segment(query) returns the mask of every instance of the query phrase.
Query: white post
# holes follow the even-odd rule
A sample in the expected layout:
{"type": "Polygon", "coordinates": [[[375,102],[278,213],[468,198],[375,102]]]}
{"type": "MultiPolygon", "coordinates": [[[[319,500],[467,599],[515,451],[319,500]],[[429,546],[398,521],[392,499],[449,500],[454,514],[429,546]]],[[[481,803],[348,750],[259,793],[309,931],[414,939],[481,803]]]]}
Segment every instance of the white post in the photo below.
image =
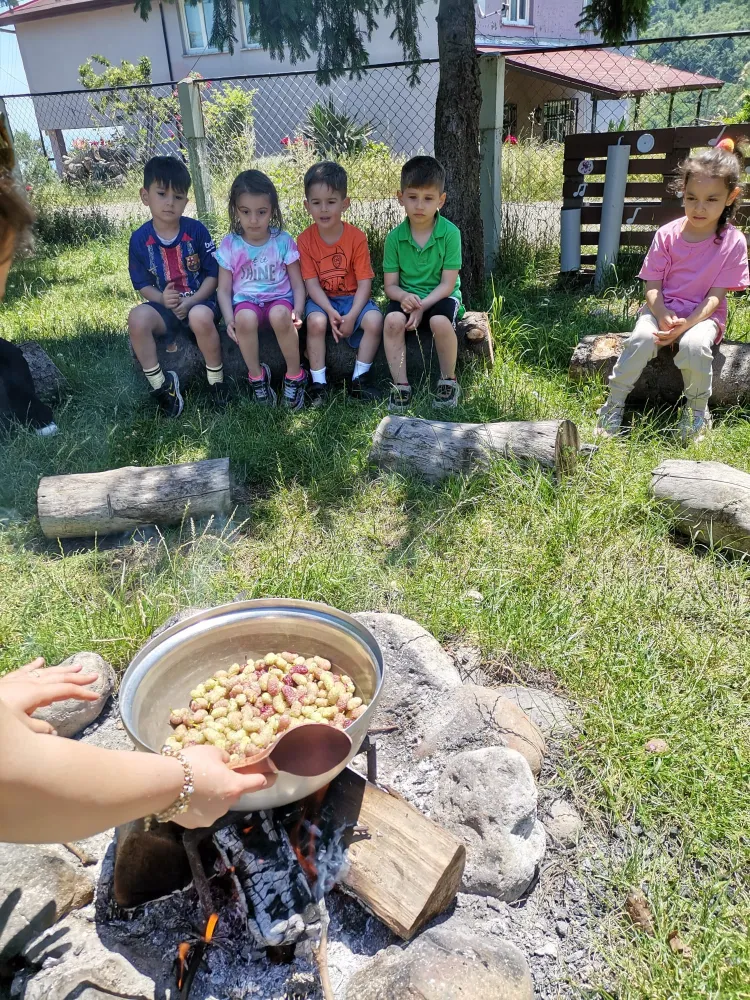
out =
{"type": "Polygon", "coordinates": [[[572,272],[579,272],[581,264],[581,208],[564,208],[561,212],[561,273],[572,272]]]}
{"type": "Polygon", "coordinates": [[[630,151],[630,145],[618,145],[608,147],[606,170],[604,186],[595,281],[595,287],[600,287],[608,271],[615,263],[619,252],[625,193],[627,182],[630,151]]]}
{"type": "Polygon", "coordinates": [[[484,235],[484,250],[485,266],[489,271],[494,266],[500,243],[502,216],[501,204],[502,157],[505,60],[503,56],[486,55],[480,57],[480,76],[482,99],[480,114],[480,204],[484,235]]]}
{"type": "Polygon", "coordinates": [[[186,78],[177,84],[183,135],[187,148],[193,187],[198,216],[203,220],[214,211],[202,108],[199,82],[186,78]]]}

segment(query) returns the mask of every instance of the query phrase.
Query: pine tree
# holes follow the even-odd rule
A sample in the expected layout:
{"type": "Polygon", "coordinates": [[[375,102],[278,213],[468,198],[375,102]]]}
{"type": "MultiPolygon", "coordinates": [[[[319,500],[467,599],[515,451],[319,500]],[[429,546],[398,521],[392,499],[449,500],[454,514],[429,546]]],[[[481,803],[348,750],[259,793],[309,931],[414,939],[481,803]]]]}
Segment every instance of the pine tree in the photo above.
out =
{"type": "MultiPolygon", "coordinates": [[[[437,19],[440,74],[435,117],[435,154],[445,167],[448,196],[444,213],[462,230],[464,263],[462,279],[467,301],[476,303],[484,283],[483,238],[479,201],[480,171],[479,146],[479,114],[481,102],[478,59],[475,47],[476,18],[474,0],[440,0],[437,19]]],[[[419,18],[423,0],[249,0],[250,14],[260,45],[274,58],[294,64],[316,52],[318,81],[324,84],[347,73],[357,77],[368,64],[367,43],[378,24],[378,18],[392,17],[395,25],[392,38],[400,45],[403,58],[409,62],[419,60],[419,18]]],[[[650,0],[589,0],[582,12],[581,27],[599,32],[607,42],[617,43],[647,26],[650,0]]],[[[236,35],[236,0],[213,0],[214,18],[210,44],[233,52],[236,35]]],[[[135,8],[145,20],[151,12],[152,0],[135,0],[135,8]]],[[[418,67],[414,67],[413,82],[418,82],[418,67]]]]}

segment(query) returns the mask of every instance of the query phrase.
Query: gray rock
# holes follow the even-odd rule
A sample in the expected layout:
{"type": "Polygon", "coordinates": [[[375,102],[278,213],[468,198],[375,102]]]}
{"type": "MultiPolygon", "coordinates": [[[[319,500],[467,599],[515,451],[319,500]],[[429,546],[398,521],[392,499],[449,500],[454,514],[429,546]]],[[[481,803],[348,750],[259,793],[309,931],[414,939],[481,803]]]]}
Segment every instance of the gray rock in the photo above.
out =
{"type": "Polygon", "coordinates": [[[88,652],[81,652],[68,657],[60,666],[71,666],[80,664],[85,672],[98,673],[98,679],[89,687],[100,695],[96,701],[79,701],[72,699],[56,703],[41,709],[34,713],[35,717],[49,722],[57,731],[59,736],[72,737],[92,723],[101,713],[115,686],[115,674],[112,666],[96,653],[88,652]]]}
{"type": "Polygon", "coordinates": [[[573,720],[575,711],[573,706],[569,701],[547,691],[516,685],[504,685],[498,689],[499,693],[516,703],[532,720],[540,729],[546,738],[551,735],[562,736],[571,733],[575,728],[573,720]]]}
{"type": "Polygon", "coordinates": [[[456,752],[490,746],[506,746],[519,752],[525,757],[534,775],[539,775],[544,758],[545,744],[541,731],[516,704],[503,697],[500,691],[472,684],[465,684],[461,689],[444,693],[435,701],[432,711],[420,719],[416,730],[423,738],[414,753],[419,760],[439,752],[456,752]]]}
{"type": "Polygon", "coordinates": [[[93,900],[94,884],[80,866],[62,856],[64,849],[53,846],[40,846],[13,844],[0,844],[0,961],[5,961],[24,952],[31,942],[72,910],[85,906],[93,900]]]}
{"type": "Polygon", "coordinates": [[[47,354],[38,343],[31,341],[18,344],[29,367],[37,396],[44,402],[50,404],[58,402],[68,392],[68,383],[66,378],[47,354]]]}
{"type": "Polygon", "coordinates": [[[554,842],[566,848],[572,847],[577,844],[583,828],[583,820],[575,806],[563,799],[557,799],[547,806],[542,817],[542,821],[547,832],[554,842]]]}
{"type": "Polygon", "coordinates": [[[352,977],[347,987],[346,1000],[467,1000],[481,997],[496,1000],[533,1000],[534,991],[530,972],[524,954],[510,942],[478,936],[462,926],[458,917],[453,918],[427,931],[406,947],[394,946],[381,953],[352,977]]]}
{"type": "Polygon", "coordinates": [[[372,612],[359,613],[354,616],[374,634],[383,652],[387,675],[377,713],[373,725],[377,726],[391,722],[399,722],[405,730],[419,714],[432,707],[436,694],[461,687],[461,678],[452,660],[434,637],[416,622],[396,614],[372,612]]]}
{"type": "Polygon", "coordinates": [[[557,958],[559,951],[558,943],[553,939],[547,939],[533,951],[534,956],[544,957],[557,958]]]}
{"type": "Polygon", "coordinates": [[[568,935],[569,931],[569,923],[563,920],[558,920],[555,924],[555,930],[559,937],[564,939],[568,935]]]}
{"type": "Polygon", "coordinates": [[[467,862],[463,880],[463,891],[480,895],[489,895],[508,901],[518,899],[530,886],[544,857],[546,843],[544,829],[537,819],[537,788],[527,761],[516,751],[501,746],[458,753],[449,763],[439,778],[433,805],[432,818],[462,839],[467,846],[467,862]]]}

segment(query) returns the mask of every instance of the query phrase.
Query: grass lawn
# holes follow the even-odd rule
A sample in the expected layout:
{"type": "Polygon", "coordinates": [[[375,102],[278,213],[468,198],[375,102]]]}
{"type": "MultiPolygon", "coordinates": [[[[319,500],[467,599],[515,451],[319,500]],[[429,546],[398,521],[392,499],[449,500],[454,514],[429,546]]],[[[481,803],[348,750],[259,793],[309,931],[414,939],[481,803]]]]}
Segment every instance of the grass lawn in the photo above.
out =
{"type": "MultiPolygon", "coordinates": [[[[626,866],[614,867],[599,888],[610,909],[600,926],[600,946],[611,961],[618,991],[596,997],[651,998],[750,998],[750,904],[748,832],[750,828],[750,562],[692,548],[672,538],[669,521],[647,494],[651,470],[666,456],[707,457],[750,471],[750,423],[738,413],[723,414],[707,444],[684,453],[669,432],[669,415],[647,416],[624,443],[608,442],[561,487],[539,472],[501,462],[484,476],[429,487],[398,475],[374,476],[367,467],[368,443],[383,411],[337,400],[323,411],[258,411],[244,398],[218,416],[193,395],[179,421],[157,419],[129,362],[124,320],[134,298],[126,276],[127,237],[113,237],[55,254],[43,252],[15,267],[0,318],[0,336],[38,340],[70,379],[71,398],[57,415],[62,433],[47,441],[22,432],[0,447],[0,671],[41,653],[54,663],[78,649],[94,649],[122,669],[151,631],[178,608],[270,594],[327,601],[345,610],[384,609],[414,617],[441,640],[464,639],[527,678],[551,673],[582,707],[585,722],[580,740],[567,749],[560,778],[607,824],[638,822],[652,836],[641,839],[626,866]],[[250,500],[228,523],[167,531],[158,544],[65,554],[42,538],[35,517],[35,492],[40,475],[228,456],[250,500]],[[658,929],[653,939],[635,933],[621,914],[625,893],[645,882],[658,929]],[[671,954],[666,935],[675,928],[694,953],[690,959],[671,954]],[[666,739],[670,752],[655,758],[642,749],[652,736],[666,739]],[[486,597],[479,607],[464,595],[472,588],[486,597]]],[[[493,314],[498,356],[494,369],[465,368],[459,421],[572,416],[589,440],[602,386],[572,386],[565,375],[571,349],[582,334],[628,328],[634,301],[617,289],[597,299],[556,292],[520,271],[497,279],[493,314]]],[[[732,337],[750,330],[750,309],[734,304],[732,337]]]]}

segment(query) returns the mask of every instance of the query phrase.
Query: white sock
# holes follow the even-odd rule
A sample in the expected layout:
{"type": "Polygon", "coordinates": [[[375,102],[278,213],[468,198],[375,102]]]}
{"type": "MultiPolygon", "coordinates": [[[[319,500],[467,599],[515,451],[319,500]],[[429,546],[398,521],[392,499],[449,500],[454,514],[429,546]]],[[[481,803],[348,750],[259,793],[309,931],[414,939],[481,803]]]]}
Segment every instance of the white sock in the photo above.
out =
{"type": "Polygon", "coordinates": [[[360,375],[364,374],[369,371],[371,367],[371,363],[364,363],[356,359],[352,378],[355,379],[359,378],[360,375]]]}
{"type": "Polygon", "coordinates": [[[165,381],[165,376],[159,364],[155,368],[147,370],[144,369],[144,374],[148,381],[152,389],[156,390],[162,387],[165,381]]]}
{"type": "Polygon", "coordinates": [[[224,382],[224,375],[223,364],[215,368],[206,365],[207,380],[209,385],[220,383],[224,382]]]}
{"type": "Polygon", "coordinates": [[[313,383],[324,384],[326,383],[326,366],[318,370],[311,370],[311,374],[313,383]]]}

